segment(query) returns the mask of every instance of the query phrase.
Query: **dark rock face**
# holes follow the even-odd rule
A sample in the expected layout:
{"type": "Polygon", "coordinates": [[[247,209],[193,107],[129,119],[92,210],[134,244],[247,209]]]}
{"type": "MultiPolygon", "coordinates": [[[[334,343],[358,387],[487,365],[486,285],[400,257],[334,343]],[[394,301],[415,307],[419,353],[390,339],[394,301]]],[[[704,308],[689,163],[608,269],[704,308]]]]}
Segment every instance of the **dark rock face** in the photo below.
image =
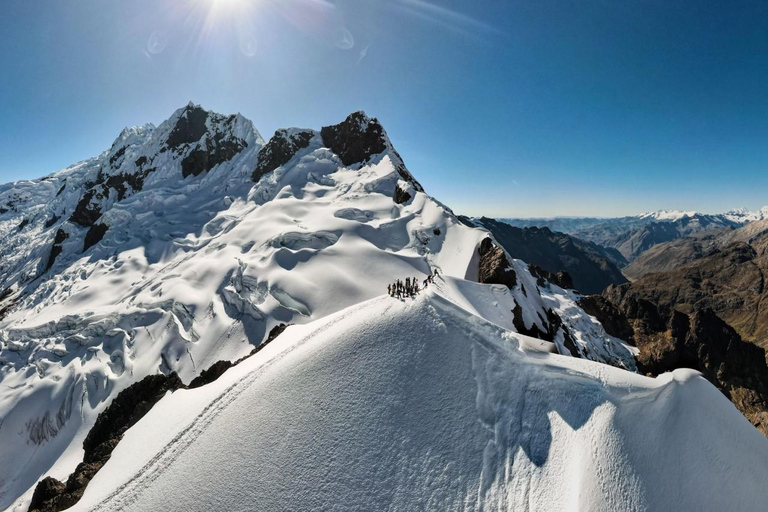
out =
{"type": "Polygon", "coordinates": [[[69,234],[60,227],[55,234],[54,241],[45,270],[48,271],[53,265],[56,259],[61,253],[63,249],[62,245],[65,240],[69,237],[69,234]]]}
{"type": "Polygon", "coordinates": [[[393,198],[394,202],[398,204],[404,204],[408,202],[412,197],[410,193],[398,186],[396,186],[394,191],[393,198]]]}
{"type": "Polygon", "coordinates": [[[42,480],[35,489],[29,511],[58,512],[71,507],[80,500],[89,482],[110,458],[112,452],[126,431],[137,422],[168,392],[184,387],[177,375],[173,373],[169,375],[155,375],[149,376],[123,390],[98,417],[95,424],[86,437],[83,446],[85,451],[84,459],[70,476],[65,484],[49,477],[42,480]]]}
{"type": "Polygon", "coordinates": [[[115,166],[115,165],[124,155],[127,149],[127,146],[124,146],[114,153],[110,158],[110,165],[115,166]]]}
{"type": "Polygon", "coordinates": [[[633,344],[634,336],[634,332],[625,315],[614,305],[602,296],[592,295],[583,297],[579,300],[578,305],[588,314],[595,317],[602,325],[607,333],[610,335],[633,344]]]}
{"type": "Polygon", "coordinates": [[[117,201],[121,201],[129,195],[129,191],[136,192],[142,190],[146,177],[156,169],[150,168],[148,169],[140,169],[133,173],[122,173],[111,175],[106,178],[101,173],[97,182],[91,184],[81,198],[69,219],[70,221],[83,227],[92,227],[105,211],[106,201],[110,198],[111,190],[115,192],[114,196],[117,201]]]}
{"type": "Polygon", "coordinates": [[[574,287],[571,276],[566,272],[561,270],[555,273],[550,272],[536,265],[530,264],[529,266],[529,270],[534,277],[537,277],[537,285],[541,286],[545,286],[545,281],[548,281],[557,285],[564,289],[573,289],[574,287]]]}
{"type": "Polygon", "coordinates": [[[308,147],[314,134],[311,130],[302,131],[291,134],[288,130],[282,129],[276,131],[272,138],[260,149],[256,168],[252,176],[252,180],[256,182],[267,173],[287,163],[302,149],[308,147]]]}
{"type": "Polygon", "coordinates": [[[127,388],[117,395],[108,408],[99,415],[93,427],[87,435],[83,445],[85,451],[84,462],[93,462],[97,460],[97,449],[100,445],[113,439],[122,437],[123,433],[141,419],[151,408],[158,401],[168,392],[184,387],[182,382],[174,372],[167,376],[161,374],[149,376],[127,388]]]}
{"type": "Polygon", "coordinates": [[[51,477],[46,477],[38,483],[31,500],[29,508],[29,512],[40,511],[62,510],[71,506],[76,502],[69,502],[72,500],[61,500],[66,491],[66,486],[61,482],[51,477]]]}
{"type": "MultiPolygon", "coordinates": [[[[207,126],[209,119],[213,124],[222,123],[226,126],[232,126],[237,119],[234,115],[226,117],[215,114],[211,115],[201,107],[189,104],[184,110],[180,116],[160,152],[171,150],[180,155],[188,148],[192,147],[182,160],[181,165],[183,177],[197,176],[210,170],[217,165],[231,159],[248,145],[245,141],[223,131],[216,131],[212,134],[207,126]]],[[[141,156],[135,163],[138,165],[141,156]]]]}
{"type": "Polygon", "coordinates": [[[104,224],[98,223],[91,226],[91,227],[86,234],[84,240],[83,252],[87,251],[91,247],[101,241],[108,230],[108,226],[104,224]]]}
{"type": "Polygon", "coordinates": [[[57,223],[60,219],[60,217],[56,215],[52,215],[52,217],[46,221],[45,225],[45,229],[51,227],[57,223]]]}
{"type": "MultiPolygon", "coordinates": [[[[372,156],[382,153],[388,148],[388,141],[384,129],[376,118],[369,118],[362,112],[358,111],[351,114],[340,124],[323,127],[321,133],[323,144],[339,156],[343,164],[347,166],[357,163],[367,162],[372,156]]],[[[396,162],[396,169],[403,180],[412,184],[417,192],[423,192],[423,188],[405,167],[399,154],[392,149],[400,162],[396,162]]]]}
{"type": "Polygon", "coordinates": [[[105,199],[103,187],[98,184],[98,188],[94,187],[85,192],[78,203],[69,220],[83,227],[89,227],[94,224],[102,214],[101,209],[97,201],[93,199],[105,199]]]}
{"type": "Polygon", "coordinates": [[[239,139],[224,139],[222,135],[218,137],[214,137],[213,141],[207,140],[204,148],[199,148],[192,151],[182,160],[181,164],[183,177],[187,177],[191,175],[197,176],[210,170],[218,164],[228,161],[240,152],[246,147],[246,142],[239,139]]]}
{"type": "Polygon", "coordinates": [[[665,302],[657,297],[653,299],[643,297],[633,291],[634,285],[627,284],[620,287],[609,287],[602,298],[584,298],[582,307],[603,322],[605,328],[614,330],[621,338],[633,342],[640,350],[637,361],[639,371],[653,376],[679,368],[691,368],[699,371],[725,394],[758,429],[768,436],[768,367],[763,349],[742,339],[736,331],[710,308],[700,305],[687,312],[680,311],[674,302],[665,302]],[[627,336],[626,324],[632,331],[631,337],[627,336]]]}
{"type": "Polygon", "coordinates": [[[208,119],[208,112],[198,106],[188,105],[181,115],[174,128],[169,135],[166,144],[169,149],[176,149],[185,144],[190,144],[198,141],[206,134],[206,122],[208,119]]]}
{"type": "Polygon", "coordinates": [[[26,218],[22,220],[17,227],[17,230],[20,231],[24,229],[27,225],[29,225],[30,220],[26,218]]]}
{"type": "Polygon", "coordinates": [[[501,284],[505,285],[509,288],[513,288],[517,282],[517,277],[515,272],[511,267],[509,261],[501,248],[494,244],[491,238],[487,237],[481,243],[478,249],[480,256],[478,281],[481,283],[494,284],[501,284]]]}
{"type": "MultiPolygon", "coordinates": [[[[554,232],[547,228],[521,228],[488,218],[481,218],[477,223],[489,230],[510,256],[535,265],[553,276],[562,271],[568,274],[572,279],[572,283],[564,288],[575,288],[585,293],[599,293],[609,285],[625,283],[626,279],[612,260],[613,259],[606,249],[593,243],[580,240],[566,234],[554,232]]],[[[547,278],[553,282],[557,280],[547,278]]]]}
{"type": "Polygon", "coordinates": [[[336,125],[323,127],[320,132],[324,145],[331,149],[334,153],[338,155],[345,166],[365,162],[371,157],[385,151],[387,147],[383,128],[376,118],[370,119],[362,112],[353,112],[343,122],[336,125]]]}

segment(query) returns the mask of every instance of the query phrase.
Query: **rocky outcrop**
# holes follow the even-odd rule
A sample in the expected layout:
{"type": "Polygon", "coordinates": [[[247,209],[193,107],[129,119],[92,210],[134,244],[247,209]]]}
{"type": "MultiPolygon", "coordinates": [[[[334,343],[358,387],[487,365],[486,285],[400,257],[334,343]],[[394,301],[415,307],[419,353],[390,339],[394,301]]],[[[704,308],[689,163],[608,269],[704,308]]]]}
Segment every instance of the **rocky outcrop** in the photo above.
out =
{"type": "Polygon", "coordinates": [[[218,134],[212,138],[207,139],[203,147],[192,149],[183,159],[181,163],[182,173],[183,177],[193,176],[197,176],[212,169],[217,165],[230,160],[247,146],[244,140],[233,138],[225,139],[222,134],[218,134]]]}
{"type": "Polygon", "coordinates": [[[233,130],[239,116],[234,115],[226,116],[206,111],[199,106],[190,103],[180,114],[160,151],[172,151],[179,155],[184,155],[181,162],[182,177],[198,176],[211,170],[217,165],[230,160],[248,146],[247,142],[235,136],[233,130]]]}
{"type": "Polygon", "coordinates": [[[515,272],[506,256],[503,249],[496,245],[490,237],[486,237],[480,244],[478,248],[480,257],[479,264],[478,282],[489,284],[501,284],[513,289],[517,282],[517,277],[515,272]]]}
{"type": "MultiPolygon", "coordinates": [[[[575,288],[585,293],[598,294],[609,285],[625,283],[626,279],[612,260],[606,249],[593,243],[580,240],[566,234],[554,232],[547,228],[520,228],[496,220],[483,217],[476,221],[477,225],[488,229],[511,257],[525,261],[545,271],[551,276],[555,276],[560,272],[566,272],[572,279],[572,283],[561,287],[566,288],[575,288]]],[[[553,282],[557,280],[547,278],[553,282]]]]}
{"type": "Polygon", "coordinates": [[[389,149],[394,156],[394,163],[396,170],[404,181],[411,183],[417,192],[423,192],[423,188],[406,168],[400,156],[393,148],[382,126],[376,118],[369,118],[363,111],[358,111],[351,114],[340,124],[323,127],[320,132],[323,144],[337,154],[345,166],[368,162],[372,157],[389,149]]]}
{"type": "Polygon", "coordinates": [[[585,310],[599,319],[606,329],[625,340],[633,342],[640,350],[637,359],[638,370],[649,375],[657,375],[679,368],[692,368],[699,371],[728,397],[757,428],[768,436],[768,367],[763,349],[742,339],[736,331],[707,306],[699,305],[688,312],[680,311],[674,303],[643,297],[632,291],[633,285],[607,288],[603,298],[591,297],[582,299],[580,304],[585,310]]]}
{"type": "Polygon", "coordinates": [[[180,115],[174,127],[170,133],[166,141],[166,147],[169,149],[178,149],[185,144],[191,144],[199,141],[205,134],[207,130],[206,123],[208,119],[209,113],[198,105],[189,104],[180,115]]]}
{"type": "Polygon", "coordinates": [[[90,481],[109,459],[112,452],[126,431],[148,413],[151,408],[168,392],[185,387],[174,372],[169,375],[151,375],[123,390],[98,417],[94,425],[83,442],[84,458],[67,480],[66,484],[50,477],[41,480],[35,489],[29,510],[43,512],[57,512],[71,507],[79,501],[90,481]]]}
{"type": "Polygon", "coordinates": [[[272,328],[267,338],[260,345],[256,347],[247,355],[233,362],[226,360],[220,360],[207,369],[202,371],[200,375],[191,381],[188,386],[189,389],[197,388],[215,381],[230,368],[237,365],[259,352],[280,335],[289,326],[286,324],[280,324],[272,328]]]}
{"type": "Polygon", "coordinates": [[[51,250],[46,266],[46,271],[50,270],[54,263],[56,259],[61,253],[63,249],[62,243],[69,238],[69,234],[62,228],[60,227],[57,231],[54,237],[54,241],[51,250]]]}
{"type": "Polygon", "coordinates": [[[630,343],[634,343],[634,332],[625,315],[612,303],[603,297],[597,295],[583,296],[577,304],[588,314],[595,317],[602,325],[606,332],[610,335],[630,343]]]}
{"type": "Polygon", "coordinates": [[[368,161],[372,156],[382,153],[387,149],[387,143],[385,133],[383,128],[376,118],[370,118],[363,112],[359,111],[351,114],[342,122],[336,125],[326,126],[321,129],[321,135],[324,145],[332,150],[341,160],[345,166],[368,161]]]}
{"type": "Polygon", "coordinates": [[[396,204],[404,204],[408,202],[412,197],[410,193],[401,186],[396,186],[393,196],[393,199],[396,204]]]}
{"type": "Polygon", "coordinates": [[[566,272],[561,270],[555,273],[553,273],[536,265],[530,264],[529,266],[529,270],[533,276],[537,278],[537,286],[544,286],[546,281],[548,281],[559,286],[564,289],[573,289],[574,287],[571,276],[566,272]]]}
{"type": "Polygon", "coordinates": [[[257,165],[252,175],[252,181],[257,182],[267,173],[287,163],[302,149],[308,147],[315,133],[311,130],[278,129],[273,136],[259,151],[257,165]]]}
{"type": "Polygon", "coordinates": [[[108,230],[108,225],[100,223],[96,223],[90,228],[86,234],[84,239],[83,252],[87,251],[91,247],[101,241],[108,230]]]}

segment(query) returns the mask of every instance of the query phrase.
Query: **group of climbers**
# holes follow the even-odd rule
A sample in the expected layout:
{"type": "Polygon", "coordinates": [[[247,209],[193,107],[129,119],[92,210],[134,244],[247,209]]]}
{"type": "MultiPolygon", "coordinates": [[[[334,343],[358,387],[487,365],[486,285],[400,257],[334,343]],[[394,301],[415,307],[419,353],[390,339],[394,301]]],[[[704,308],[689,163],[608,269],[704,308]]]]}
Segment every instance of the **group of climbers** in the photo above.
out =
{"type": "MultiPolygon", "coordinates": [[[[406,277],[404,281],[399,279],[394,283],[387,285],[387,292],[389,296],[398,298],[407,297],[411,297],[420,292],[419,282],[416,277],[406,277]]],[[[434,277],[438,277],[438,272],[436,268],[432,274],[428,275],[423,281],[421,285],[425,288],[434,281],[434,277]]]]}
{"type": "Polygon", "coordinates": [[[416,294],[420,291],[417,279],[408,277],[403,281],[398,278],[395,283],[388,285],[387,289],[390,296],[399,298],[403,297],[412,296],[416,294]]]}

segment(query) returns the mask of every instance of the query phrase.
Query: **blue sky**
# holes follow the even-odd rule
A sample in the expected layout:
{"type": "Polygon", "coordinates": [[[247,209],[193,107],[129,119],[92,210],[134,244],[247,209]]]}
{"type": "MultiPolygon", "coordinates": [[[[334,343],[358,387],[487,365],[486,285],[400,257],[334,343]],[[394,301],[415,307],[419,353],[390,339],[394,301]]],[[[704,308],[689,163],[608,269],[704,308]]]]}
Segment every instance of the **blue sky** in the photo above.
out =
{"type": "Polygon", "coordinates": [[[768,1],[582,0],[473,1],[427,0],[100,0],[54,1],[5,0],[0,8],[0,182],[38,177],[106,150],[123,126],[161,121],[190,100],[222,113],[241,112],[268,138],[276,128],[290,126],[318,127],[339,121],[357,108],[379,117],[408,166],[429,192],[460,213],[491,216],[620,215],[664,208],[694,209],[714,212],[740,206],[755,208],[768,204],[768,1]]]}

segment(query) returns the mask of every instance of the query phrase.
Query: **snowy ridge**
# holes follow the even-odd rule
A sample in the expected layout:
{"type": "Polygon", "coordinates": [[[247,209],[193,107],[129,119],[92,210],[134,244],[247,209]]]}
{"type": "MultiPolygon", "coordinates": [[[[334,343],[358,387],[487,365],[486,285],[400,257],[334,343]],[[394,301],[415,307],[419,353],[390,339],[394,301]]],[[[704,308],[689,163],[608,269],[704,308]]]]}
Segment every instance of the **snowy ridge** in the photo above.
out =
{"type": "Polygon", "coordinates": [[[263,351],[206,387],[166,395],[125,437],[72,511],[163,510],[239,510],[257,505],[264,510],[572,510],[609,511],[667,510],[670,506],[696,510],[762,510],[768,496],[762,483],[767,471],[768,443],[701,375],[684,369],[652,379],[592,362],[547,353],[542,342],[509,331],[459,306],[460,301],[493,310],[494,288],[449,278],[414,299],[374,298],[307,325],[291,327],[263,351]]]}
{"type": "MultiPolygon", "coordinates": [[[[424,277],[436,267],[444,276],[477,279],[478,246],[488,233],[462,224],[447,208],[424,193],[394,149],[377,119],[355,112],[342,124],[320,130],[281,130],[266,144],[250,122],[238,115],[222,116],[189,104],[159,126],[124,130],[108,152],[43,179],[0,187],[0,203],[8,207],[0,216],[0,249],[6,259],[0,298],[0,467],[14,468],[0,477],[0,508],[24,509],[38,480],[47,475],[64,480],[82,459],[82,441],[98,415],[120,391],[150,374],[176,372],[186,383],[219,360],[236,360],[249,353],[279,323],[307,324],[380,295],[395,278],[424,277]]],[[[580,355],[633,369],[631,353],[621,341],[606,336],[597,323],[577,307],[573,296],[552,285],[539,285],[521,261],[514,268],[526,290],[494,288],[499,300],[492,310],[483,306],[483,315],[506,329],[514,329],[512,309],[520,303],[525,327],[547,331],[548,309],[559,311],[580,355]]],[[[557,336],[555,350],[572,353],[557,336]]]]}

